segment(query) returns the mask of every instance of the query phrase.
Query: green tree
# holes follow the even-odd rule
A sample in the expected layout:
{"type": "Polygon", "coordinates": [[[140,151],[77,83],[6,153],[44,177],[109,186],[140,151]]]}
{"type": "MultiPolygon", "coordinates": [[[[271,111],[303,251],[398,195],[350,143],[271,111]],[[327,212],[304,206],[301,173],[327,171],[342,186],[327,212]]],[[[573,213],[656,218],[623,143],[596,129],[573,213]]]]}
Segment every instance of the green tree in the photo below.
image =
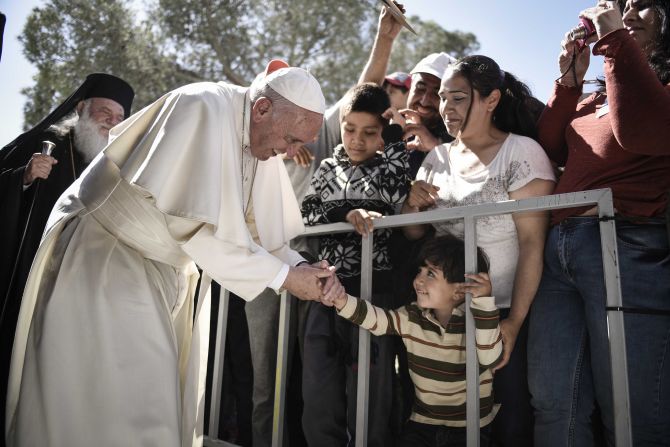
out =
{"type": "MultiPolygon", "coordinates": [[[[26,56],[38,69],[34,85],[23,91],[28,99],[24,111],[26,128],[36,123],[79,84],[89,72],[102,71],[120,76],[132,84],[137,94],[133,108],[137,110],[172,88],[191,82],[206,80],[224,81],[242,85],[249,84],[271,58],[282,58],[294,65],[308,67],[321,82],[327,101],[333,103],[356,82],[369,54],[376,29],[379,3],[372,0],[199,0],[154,0],[141,11],[132,11],[127,0],[49,0],[44,6],[34,9],[28,19],[21,38],[26,56]]],[[[407,71],[420,59],[431,52],[446,51],[456,55],[463,55],[478,48],[476,37],[467,33],[446,31],[435,23],[412,17],[411,22],[419,36],[403,31],[396,42],[390,69],[407,71]]]]}
{"type": "Polygon", "coordinates": [[[34,85],[23,90],[28,99],[24,107],[24,127],[31,127],[66,97],[83,81],[87,74],[94,72],[105,72],[120,76],[133,85],[136,92],[136,105],[147,104],[166,91],[180,84],[175,63],[165,56],[154,33],[146,23],[133,23],[133,12],[120,0],[51,0],[42,7],[34,8],[28,18],[20,39],[23,44],[25,57],[38,68],[34,85]]]}
{"type": "Polygon", "coordinates": [[[409,20],[420,38],[408,32],[402,31],[395,42],[389,65],[389,71],[403,71],[408,72],[421,59],[429,54],[437,52],[446,52],[454,57],[459,58],[477,51],[480,47],[475,34],[458,31],[447,31],[433,21],[421,21],[417,16],[411,16],[409,20]]]}

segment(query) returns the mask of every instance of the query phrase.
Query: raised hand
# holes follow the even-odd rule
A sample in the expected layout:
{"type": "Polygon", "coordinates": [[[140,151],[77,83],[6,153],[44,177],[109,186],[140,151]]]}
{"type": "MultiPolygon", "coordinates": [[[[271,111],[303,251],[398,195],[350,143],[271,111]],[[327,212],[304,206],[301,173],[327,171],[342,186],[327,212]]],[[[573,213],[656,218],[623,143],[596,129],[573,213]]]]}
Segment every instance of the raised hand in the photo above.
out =
{"type": "MultiPolygon", "coordinates": [[[[388,10],[386,6],[383,6],[379,17],[378,26],[378,35],[381,36],[387,37],[391,39],[395,39],[398,35],[402,27],[402,26],[388,10]]],[[[394,2],[403,13],[405,13],[404,5],[394,2]]]]}

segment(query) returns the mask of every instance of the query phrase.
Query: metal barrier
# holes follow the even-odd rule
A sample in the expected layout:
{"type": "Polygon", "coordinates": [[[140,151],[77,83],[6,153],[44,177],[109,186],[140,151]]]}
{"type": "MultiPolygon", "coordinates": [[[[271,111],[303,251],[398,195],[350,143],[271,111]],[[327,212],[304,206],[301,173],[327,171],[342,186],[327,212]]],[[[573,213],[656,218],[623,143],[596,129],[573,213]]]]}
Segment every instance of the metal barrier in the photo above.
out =
{"type": "MultiPolygon", "coordinates": [[[[611,189],[596,190],[539,197],[535,198],[433,210],[419,213],[390,216],[375,221],[375,229],[400,227],[415,224],[427,224],[456,219],[464,219],[465,227],[464,239],[466,251],[465,268],[467,272],[476,272],[476,219],[480,217],[531,211],[540,211],[594,205],[598,208],[607,301],[608,308],[622,307],[622,302],[615,229],[614,212],[611,189]]],[[[623,312],[608,310],[607,317],[612,375],[612,385],[615,414],[615,442],[618,447],[632,446],[623,312]]],[[[466,358],[467,442],[469,447],[479,447],[479,367],[476,352],[474,321],[470,309],[471,297],[468,293],[466,297],[466,358]]],[[[290,300],[295,299],[283,293],[281,297],[272,446],[279,447],[283,444],[286,372],[288,360],[288,337],[290,313],[290,300]]],[[[209,437],[205,438],[205,446],[216,446],[233,445],[216,439],[218,433],[219,405],[225,336],[228,294],[223,292],[219,310],[210,412],[209,437]]],[[[361,329],[359,335],[356,447],[364,447],[367,443],[368,390],[370,347],[368,330],[361,329]]],[[[372,285],[372,261],[373,233],[362,239],[361,299],[370,300],[372,285]]],[[[313,236],[354,231],[348,222],[307,227],[306,235],[313,236]]]]}

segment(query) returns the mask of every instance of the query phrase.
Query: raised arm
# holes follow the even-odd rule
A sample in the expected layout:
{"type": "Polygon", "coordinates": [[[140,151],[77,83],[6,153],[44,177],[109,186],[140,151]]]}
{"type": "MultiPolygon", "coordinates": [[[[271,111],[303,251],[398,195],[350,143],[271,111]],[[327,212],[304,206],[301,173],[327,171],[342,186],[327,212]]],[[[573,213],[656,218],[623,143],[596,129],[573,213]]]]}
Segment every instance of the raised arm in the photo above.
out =
{"type": "Polygon", "coordinates": [[[375,335],[401,335],[398,328],[403,325],[403,322],[407,322],[407,314],[403,308],[396,310],[386,310],[379,307],[375,306],[370,302],[346,295],[346,300],[336,301],[335,304],[339,315],[355,324],[360,326],[375,335]]]}
{"type": "Polygon", "coordinates": [[[387,9],[384,5],[379,17],[377,32],[370,56],[359,79],[359,83],[369,82],[373,82],[379,85],[383,83],[387,70],[393,43],[401,30],[402,26],[387,9]]]}

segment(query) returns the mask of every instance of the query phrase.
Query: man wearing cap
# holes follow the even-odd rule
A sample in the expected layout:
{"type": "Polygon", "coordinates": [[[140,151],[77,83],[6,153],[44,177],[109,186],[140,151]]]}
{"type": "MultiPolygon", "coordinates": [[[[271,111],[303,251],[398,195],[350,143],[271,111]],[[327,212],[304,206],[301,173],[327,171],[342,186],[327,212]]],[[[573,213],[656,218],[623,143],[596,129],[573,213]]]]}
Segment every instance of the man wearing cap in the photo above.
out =
{"type": "Polygon", "coordinates": [[[103,73],[96,73],[88,76],[83,84],[65,101],[37,125],[17,138],[0,150],[0,214],[4,217],[0,221],[0,244],[2,248],[0,260],[0,427],[4,427],[4,416],[6,389],[13,338],[24,286],[50,212],[62,192],[75,181],[88,164],[107,143],[109,129],[129,116],[133,95],[133,89],[122,79],[103,73]],[[42,141],[49,141],[54,144],[51,155],[42,154],[42,141]]]}
{"type": "MultiPolygon", "coordinates": [[[[439,112],[440,99],[438,94],[442,76],[448,65],[456,60],[445,52],[430,54],[419,62],[410,72],[410,86],[406,104],[401,112],[409,122],[405,127],[405,138],[412,139],[406,146],[413,151],[410,157],[410,174],[413,179],[427,153],[437,145],[454,140],[447,132],[439,112]]],[[[393,44],[403,26],[383,7],[380,15],[378,29],[369,59],[359,79],[359,83],[368,82],[374,82],[380,85],[389,80],[385,75],[390,57],[393,44]]]]}
{"type": "Polygon", "coordinates": [[[194,83],[168,93],[112,130],[109,144],[62,197],[52,213],[25,288],[12,358],[7,408],[7,438],[9,446],[108,446],[129,445],[181,447],[201,445],[209,322],[209,286],[211,278],[244,299],[252,299],[267,287],[285,289],[303,299],[318,299],[330,293],[332,272],[325,262],[310,267],[287,243],[305,229],[282,161],[274,155],[286,153],[291,157],[301,145],[316,138],[326,105],[317,81],[306,71],[274,60],[249,89],[224,83],[194,83]],[[203,270],[198,299],[194,295],[199,275],[196,264],[203,270]]]}

